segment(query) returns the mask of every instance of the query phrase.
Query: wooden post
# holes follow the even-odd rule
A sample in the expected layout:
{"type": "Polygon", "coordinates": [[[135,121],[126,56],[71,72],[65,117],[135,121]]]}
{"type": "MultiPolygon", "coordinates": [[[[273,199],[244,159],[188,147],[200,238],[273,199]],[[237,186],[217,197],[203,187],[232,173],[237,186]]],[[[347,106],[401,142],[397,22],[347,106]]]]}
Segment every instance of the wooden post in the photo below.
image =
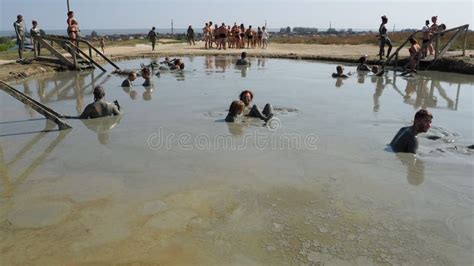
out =
{"type": "Polygon", "coordinates": [[[468,31],[468,27],[465,28],[464,38],[463,51],[462,56],[465,56],[465,52],[467,44],[467,37],[468,31]]]}
{"type": "Polygon", "coordinates": [[[439,34],[436,34],[435,47],[435,59],[437,59],[438,58],[439,50],[440,36],[439,34]]]}

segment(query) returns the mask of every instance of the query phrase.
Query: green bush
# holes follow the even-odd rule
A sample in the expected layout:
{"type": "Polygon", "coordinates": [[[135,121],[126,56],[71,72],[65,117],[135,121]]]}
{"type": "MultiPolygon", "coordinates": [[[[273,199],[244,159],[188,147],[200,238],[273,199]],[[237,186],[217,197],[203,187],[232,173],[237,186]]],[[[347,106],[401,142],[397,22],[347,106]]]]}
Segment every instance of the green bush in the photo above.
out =
{"type": "Polygon", "coordinates": [[[5,51],[15,46],[15,42],[10,39],[11,38],[4,37],[0,37],[0,52],[5,51]]]}

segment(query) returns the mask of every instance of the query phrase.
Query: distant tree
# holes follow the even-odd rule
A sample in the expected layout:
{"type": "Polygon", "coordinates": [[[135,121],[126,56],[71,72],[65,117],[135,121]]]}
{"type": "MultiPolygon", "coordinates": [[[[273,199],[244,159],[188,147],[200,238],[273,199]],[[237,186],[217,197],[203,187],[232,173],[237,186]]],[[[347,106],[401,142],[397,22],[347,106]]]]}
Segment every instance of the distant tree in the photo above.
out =
{"type": "Polygon", "coordinates": [[[352,27],[351,29],[350,27],[347,31],[347,33],[351,35],[354,34],[352,27]]]}
{"type": "Polygon", "coordinates": [[[96,31],[94,29],[91,33],[91,37],[93,38],[98,37],[98,35],[96,31]]]}
{"type": "Polygon", "coordinates": [[[327,33],[328,34],[336,34],[337,33],[336,29],[332,28],[328,28],[327,33]]]}
{"type": "Polygon", "coordinates": [[[291,33],[291,28],[292,27],[288,26],[286,28],[286,33],[291,33]]]}
{"type": "Polygon", "coordinates": [[[293,29],[293,33],[294,32],[302,34],[313,34],[318,33],[318,29],[317,28],[301,27],[294,27],[293,29]]]}

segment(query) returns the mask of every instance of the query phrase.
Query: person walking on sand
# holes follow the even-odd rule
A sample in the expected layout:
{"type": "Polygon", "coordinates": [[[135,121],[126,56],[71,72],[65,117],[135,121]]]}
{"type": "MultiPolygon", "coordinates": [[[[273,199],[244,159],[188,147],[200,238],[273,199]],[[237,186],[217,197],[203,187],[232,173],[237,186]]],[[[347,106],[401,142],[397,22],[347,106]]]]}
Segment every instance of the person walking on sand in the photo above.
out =
{"type": "Polygon", "coordinates": [[[382,60],[382,55],[383,57],[385,45],[389,46],[388,47],[387,54],[386,58],[389,58],[392,49],[392,45],[391,41],[388,36],[386,25],[388,21],[388,19],[384,14],[381,18],[382,22],[379,28],[379,33],[380,43],[379,52],[380,60],[382,60]]]}
{"type": "Polygon", "coordinates": [[[155,31],[155,27],[152,27],[152,28],[149,32],[147,36],[148,36],[148,38],[152,45],[152,51],[156,50],[155,49],[155,45],[157,40],[157,33],[155,31]]]}
{"type": "Polygon", "coordinates": [[[404,127],[400,129],[392,140],[390,145],[394,152],[412,153],[416,154],[418,147],[418,141],[417,137],[419,133],[425,133],[430,129],[433,117],[433,115],[428,111],[424,109],[420,109],[415,115],[413,124],[412,126],[404,127]]]}
{"type": "Polygon", "coordinates": [[[187,41],[189,45],[195,45],[195,35],[194,30],[190,24],[187,30],[187,41]]]}
{"type": "Polygon", "coordinates": [[[25,28],[22,15],[17,15],[17,19],[13,24],[17,40],[19,60],[22,60],[23,58],[24,41],[25,39],[24,28],[25,28]]]}
{"type": "Polygon", "coordinates": [[[102,52],[102,54],[105,54],[105,41],[104,37],[101,37],[99,40],[99,46],[102,52]]]}

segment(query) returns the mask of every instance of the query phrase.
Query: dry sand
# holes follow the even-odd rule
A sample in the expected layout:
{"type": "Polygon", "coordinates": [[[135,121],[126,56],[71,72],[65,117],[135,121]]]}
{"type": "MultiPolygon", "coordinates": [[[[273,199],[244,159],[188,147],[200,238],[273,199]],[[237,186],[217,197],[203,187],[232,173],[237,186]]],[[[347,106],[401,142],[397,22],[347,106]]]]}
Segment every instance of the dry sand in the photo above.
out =
{"type": "MultiPolygon", "coordinates": [[[[160,57],[164,56],[203,55],[239,55],[242,51],[246,51],[249,56],[259,56],[302,59],[327,60],[345,62],[355,62],[361,55],[369,55],[369,63],[374,63],[379,59],[376,55],[378,52],[378,47],[374,45],[330,45],[308,44],[282,44],[270,43],[269,49],[229,49],[225,50],[209,49],[205,49],[203,42],[199,42],[194,46],[190,46],[185,43],[161,43],[157,46],[155,51],[151,51],[151,45],[145,45],[110,47],[106,47],[105,53],[113,60],[119,60],[140,57],[160,57]]],[[[20,78],[23,78],[37,74],[62,69],[55,65],[42,63],[40,64],[35,62],[27,65],[17,64],[11,60],[0,60],[0,80],[7,81],[20,78]]],[[[468,56],[474,54],[474,50],[468,50],[465,57],[461,57],[463,61],[470,65],[474,65],[474,60],[468,56]]],[[[400,53],[401,58],[408,56],[408,50],[404,48],[400,53]]],[[[460,55],[461,51],[450,52],[450,56],[460,55]]],[[[392,50],[395,51],[396,47],[392,50]]]]}

